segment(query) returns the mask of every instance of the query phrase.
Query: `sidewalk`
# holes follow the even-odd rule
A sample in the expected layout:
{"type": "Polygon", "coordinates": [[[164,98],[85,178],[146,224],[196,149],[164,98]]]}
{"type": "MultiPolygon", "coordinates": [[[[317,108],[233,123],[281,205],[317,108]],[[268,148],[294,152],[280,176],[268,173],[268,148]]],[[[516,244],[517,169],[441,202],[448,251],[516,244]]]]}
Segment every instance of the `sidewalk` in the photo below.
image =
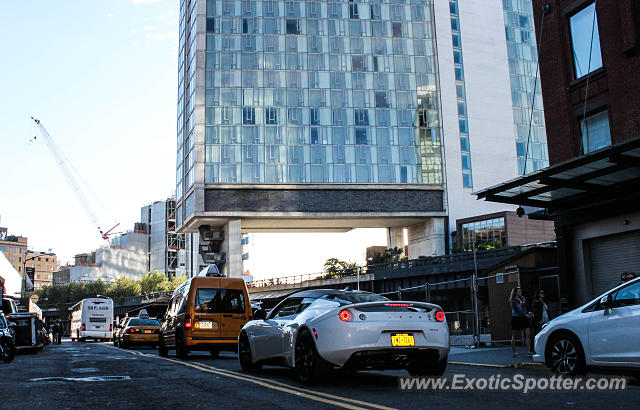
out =
{"type": "Polygon", "coordinates": [[[449,364],[458,364],[479,366],[541,369],[547,370],[545,365],[541,363],[535,363],[532,358],[527,357],[525,348],[519,345],[516,350],[518,356],[512,358],[511,346],[505,347],[485,347],[470,349],[458,347],[452,347],[450,351],[448,360],[449,364]]]}

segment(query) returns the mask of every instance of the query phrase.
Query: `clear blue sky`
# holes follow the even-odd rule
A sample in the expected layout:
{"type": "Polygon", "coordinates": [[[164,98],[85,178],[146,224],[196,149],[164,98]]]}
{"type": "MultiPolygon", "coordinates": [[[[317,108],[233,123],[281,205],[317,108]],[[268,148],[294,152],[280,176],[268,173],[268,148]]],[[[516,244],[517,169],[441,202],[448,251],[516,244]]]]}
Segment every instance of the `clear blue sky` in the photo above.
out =
{"type": "MultiPolygon", "coordinates": [[[[178,0],[21,0],[3,3],[0,9],[0,48],[4,61],[0,68],[0,161],[2,168],[0,191],[0,225],[8,228],[10,234],[27,236],[31,250],[44,251],[52,248],[62,262],[71,261],[74,254],[89,251],[103,244],[96,229],[77,200],[45,145],[30,116],[38,117],[89,187],[85,192],[102,226],[108,228],[117,221],[125,229],[131,229],[140,218],[140,206],[171,196],[175,188],[175,124],[176,120],[178,0]]],[[[284,255],[299,255],[301,260],[315,260],[299,267],[299,272],[311,272],[321,270],[321,262],[332,255],[360,262],[366,245],[385,245],[384,230],[367,230],[341,235],[304,236],[304,245],[298,250],[290,248],[282,251],[284,255]]],[[[279,249],[266,247],[257,252],[253,265],[257,274],[284,273],[274,260],[274,253],[279,249]],[[264,266],[259,255],[265,255],[264,266]]],[[[272,243],[258,234],[258,243],[272,243]]],[[[293,244],[300,241],[290,235],[285,238],[293,244]]]]}

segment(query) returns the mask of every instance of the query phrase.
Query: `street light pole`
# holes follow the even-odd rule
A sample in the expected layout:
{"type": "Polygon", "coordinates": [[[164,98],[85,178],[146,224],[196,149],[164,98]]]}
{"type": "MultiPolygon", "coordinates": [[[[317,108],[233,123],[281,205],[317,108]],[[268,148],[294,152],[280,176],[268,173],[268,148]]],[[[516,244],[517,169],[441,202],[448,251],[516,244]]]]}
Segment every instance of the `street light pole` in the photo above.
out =
{"type": "MultiPolygon", "coordinates": [[[[24,298],[26,293],[26,279],[27,275],[26,268],[26,262],[37,258],[37,256],[35,256],[28,258],[25,257],[23,261],[23,270],[22,287],[21,298],[24,298]]],[[[34,281],[35,279],[35,272],[34,274],[34,281]]],[[[26,256],[26,252],[25,250],[25,254],[26,256]]]]}
{"type": "Polygon", "coordinates": [[[473,338],[475,347],[479,347],[480,345],[479,313],[478,308],[478,271],[477,267],[476,246],[476,235],[474,229],[472,239],[473,237],[473,250],[474,268],[474,272],[472,278],[472,292],[473,298],[472,302],[474,326],[474,334],[473,338]]]}

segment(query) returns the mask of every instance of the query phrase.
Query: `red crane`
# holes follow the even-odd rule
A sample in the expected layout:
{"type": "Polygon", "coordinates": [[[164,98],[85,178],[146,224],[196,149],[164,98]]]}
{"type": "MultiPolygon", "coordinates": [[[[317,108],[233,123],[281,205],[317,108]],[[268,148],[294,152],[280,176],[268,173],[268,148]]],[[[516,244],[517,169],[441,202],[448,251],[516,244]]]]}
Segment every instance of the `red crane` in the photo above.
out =
{"type": "Polygon", "coordinates": [[[122,232],[111,232],[120,224],[118,223],[106,231],[102,230],[96,216],[83,193],[67,163],[69,162],[60,149],[39,120],[33,117],[31,117],[37,125],[51,153],[67,181],[71,187],[78,200],[93,223],[94,223],[98,230],[102,239],[109,241],[109,236],[121,233],[122,232]]]}

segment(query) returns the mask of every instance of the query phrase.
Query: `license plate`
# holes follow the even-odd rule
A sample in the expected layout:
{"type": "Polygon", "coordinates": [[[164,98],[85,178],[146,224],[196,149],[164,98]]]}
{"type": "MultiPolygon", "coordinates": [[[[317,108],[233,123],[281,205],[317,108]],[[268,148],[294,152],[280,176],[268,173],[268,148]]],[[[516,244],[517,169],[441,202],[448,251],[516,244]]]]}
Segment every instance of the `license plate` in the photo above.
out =
{"type": "Polygon", "coordinates": [[[200,329],[212,329],[213,327],[213,322],[211,321],[199,321],[200,329]]]}
{"type": "Polygon", "coordinates": [[[414,337],[412,334],[404,333],[392,333],[391,336],[391,342],[392,346],[404,347],[409,346],[415,346],[415,342],[414,337]]]}
{"type": "Polygon", "coordinates": [[[152,330],[144,330],[145,335],[146,334],[148,334],[152,333],[152,330]]]}

